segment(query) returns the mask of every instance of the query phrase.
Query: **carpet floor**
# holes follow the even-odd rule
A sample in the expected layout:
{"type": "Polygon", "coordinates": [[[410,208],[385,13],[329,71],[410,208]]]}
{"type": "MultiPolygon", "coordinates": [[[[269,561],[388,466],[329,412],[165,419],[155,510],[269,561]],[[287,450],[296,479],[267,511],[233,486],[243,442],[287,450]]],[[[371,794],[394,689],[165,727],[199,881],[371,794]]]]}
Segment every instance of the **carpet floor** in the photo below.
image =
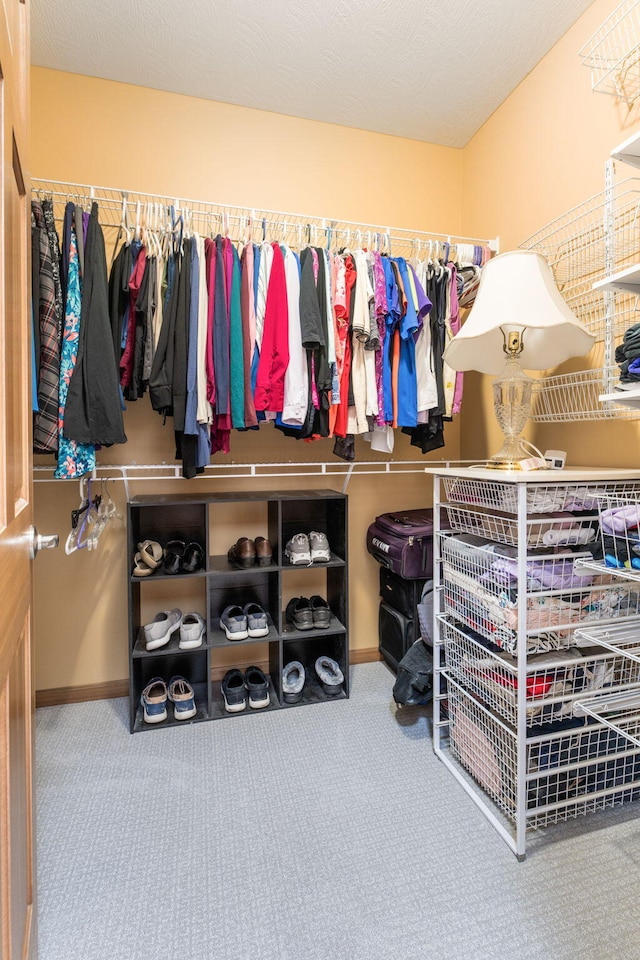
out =
{"type": "Polygon", "coordinates": [[[39,960],[341,960],[639,960],[638,890],[640,886],[640,803],[605,811],[539,831],[531,839],[526,860],[521,864],[432,752],[429,711],[425,708],[397,713],[391,695],[393,676],[382,663],[354,666],[351,700],[130,735],[125,699],[42,708],[36,714],[39,960]]]}

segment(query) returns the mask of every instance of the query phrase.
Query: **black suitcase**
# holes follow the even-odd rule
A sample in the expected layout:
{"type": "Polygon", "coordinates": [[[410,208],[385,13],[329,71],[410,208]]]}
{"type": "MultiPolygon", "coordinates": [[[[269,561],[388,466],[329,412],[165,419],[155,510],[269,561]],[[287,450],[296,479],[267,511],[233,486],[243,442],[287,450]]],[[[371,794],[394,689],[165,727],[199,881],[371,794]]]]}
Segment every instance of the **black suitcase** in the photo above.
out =
{"type": "Polygon", "coordinates": [[[416,630],[416,620],[405,616],[397,610],[381,601],[379,609],[379,651],[385,660],[393,670],[397,671],[399,662],[414,642],[416,630]]]}
{"type": "Polygon", "coordinates": [[[397,610],[409,619],[415,619],[417,615],[417,609],[425,583],[427,579],[412,579],[408,580],[401,577],[385,567],[380,567],[380,597],[383,602],[397,610]]]}

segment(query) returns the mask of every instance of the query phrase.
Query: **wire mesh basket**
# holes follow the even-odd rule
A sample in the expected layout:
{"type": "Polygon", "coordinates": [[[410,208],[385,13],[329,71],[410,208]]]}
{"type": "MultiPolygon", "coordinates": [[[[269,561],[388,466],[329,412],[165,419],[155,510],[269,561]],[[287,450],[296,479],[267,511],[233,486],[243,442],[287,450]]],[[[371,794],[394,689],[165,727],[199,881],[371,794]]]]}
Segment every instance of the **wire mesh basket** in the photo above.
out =
{"type": "MultiPolygon", "coordinates": [[[[577,516],[561,512],[559,516],[544,516],[526,521],[526,542],[530,549],[585,545],[596,540],[598,525],[597,515],[577,516]]],[[[508,513],[489,512],[479,509],[471,509],[448,505],[447,510],[451,529],[457,532],[480,536],[497,543],[518,546],[520,529],[516,517],[508,513]]]]}
{"type": "MultiPolygon", "coordinates": [[[[628,740],[603,724],[586,725],[578,719],[567,721],[562,729],[527,738],[525,771],[526,787],[527,829],[532,829],[640,798],[640,751],[629,747],[628,740]]],[[[447,673],[449,710],[451,720],[449,745],[452,754],[471,776],[489,795],[510,820],[516,821],[518,784],[517,741],[514,731],[491,711],[467,693],[447,673]]],[[[534,733],[546,729],[540,726],[529,732],[534,733]]]]}
{"type": "MultiPolygon", "coordinates": [[[[602,499],[609,497],[624,499],[640,496],[640,484],[634,481],[610,482],[599,483],[533,483],[528,486],[526,496],[526,508],[528,514],[550,513],[555,511],[598,512],[602,499]]],[[[448,503],[447,510],[451,510],[451,504],[459,504],[505,512],[518,515],[517,484],[500,481],[488,481],[464,477],[443,477],[443,485],[448,503]]]]}
{"type": "Polygon", "coordinates": [[[637,261],[640,249],[640,179],[631,177],[624,179],[584,201],[540,229],[520,245],[523,249],[535,250],[543,254],[550,264],[561,293],[566,286],[588,278],[600,279],[604,272],[613,273],[637,261]]]}
{"type": "Polygon", "coordinates": [[[520,613],[523,604],[526,634],[567,630],[579,623],[598,621],[607,622],[640,614],[640,585],[621,580],[609,574],[575,568],[575,555],[543,555],[528,559],[526,566],[527,581],[519,591],[517,559],[491,552],[478,545],[475,536],[465,539],[450,537],[443,542],[442,563],[444,611],[503,650],[513,653],[517,650],[520,613]]]}
{"type": "Polygon", "coordinates": [[[640,581],[640,495],[623,497],[607,496],[602,498],[599,503],[599,522],[604,562],[606,566],[614,571],[622,570],[640,581]]]}
{"type": "MultiPolygon", "coordinates": [[[[586,696],[592,696],[600,690],[609,694],[633,689],[640,690],[640,662],[629,659],[622,651],[616,653],[594,646],[541,653],[529,659],[524,680],[526,688],[526,718],[528,726],[541,725],[584,713],[575,705],[586,696]]],[[[442,639],[446,669],[462,685],[511,724],[517,724],[518,667],[516,658],[485,643],[442,618],[442,639]]]]}
{"type": "Polygon", "coordinates": [[[631,106],[640,94],[640,0],[623,0],[581,49],[579,54],[584,64],[590,68],[592,91],[613,95],[631,106]]]}
{"type": "MultiPolygon", "coordinates": [[[[601,400],[603,396],[611,396],[621,373],[618,365],[601,365],[595,365],[583,370],[557,374],[539,378],[533,391],[531,420],[544,423],[577,422],[612,419],[619,420],[635,420],[640,418],[640,408],[624,405],[624,394],[618,403],[613,399],[601,400]]],[[[596,344],[593,355],[600,345],[596,344]]]]}
{"type": "MultiPolygon", "coordinates": [[[[628,327],[638,322],[640,309],[639,299],[636,295],[625,292],[616,292],[611,294],[613,299],[607,323],[607,304],[602,290],[592,288],[592,279],[564,285],[561,292],[565,301],[575,315],[593,336],[602,341],[610,332],[615,337],[621,337],[628,327]]],[[[637,255],[640,257],[640,248],[637,255]]]]}
{"type": "MultiPolygon", "coordinates": [[[[462,573],[457,572],[445,579],[443,605],[445,612],[502,649],[515,654],[518,647],[518,624],[519,602],[526,604],[526,634],[536,635],[550,631],[567,631],[586,621],[612,622],[620,617],[640,615],[640,596],[637,585],[630,582],[611,583],[573,591],[568,600],[558,591],[535,594],[520,600],[480,587],[462,573]]],[[[533,649],[538,649],[534,642],[533,649]]]]}

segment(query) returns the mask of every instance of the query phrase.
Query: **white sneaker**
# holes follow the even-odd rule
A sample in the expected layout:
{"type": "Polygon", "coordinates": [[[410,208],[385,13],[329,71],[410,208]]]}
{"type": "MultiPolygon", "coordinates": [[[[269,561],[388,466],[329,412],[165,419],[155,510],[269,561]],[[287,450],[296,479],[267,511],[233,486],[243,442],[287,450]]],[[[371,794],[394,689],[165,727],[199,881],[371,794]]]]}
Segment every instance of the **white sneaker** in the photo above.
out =
{"type": "Polygon", "coordinates": [[[331,558],[331,552],[326,534],[319,532],[311,531],[309,535],[310,550],[311,556],[311,562],[325,561],[328,562],[331,558]]]}
{"type": "Polygon", "coordinates": [[[309,537],[303,533],[297,533],[287,543],[285,549],[285,556],[291,565],[311,565],[311,550],[309,537]]]}
{"type": "Polygon", "coordinates": [[[198,647],[202,644],[206,628],[205,622],[202,616],[198,612],[188,614],[183,617],[180,627],[180,632],[179,649],[190,649],[198,647]]]}

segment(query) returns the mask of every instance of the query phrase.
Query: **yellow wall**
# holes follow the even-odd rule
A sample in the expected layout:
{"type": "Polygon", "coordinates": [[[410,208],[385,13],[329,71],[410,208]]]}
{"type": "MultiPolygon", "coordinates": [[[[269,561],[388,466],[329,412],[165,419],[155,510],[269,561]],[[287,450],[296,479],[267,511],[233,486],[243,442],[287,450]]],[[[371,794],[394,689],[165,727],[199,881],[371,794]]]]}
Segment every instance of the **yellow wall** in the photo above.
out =
{"type": "MultiPolygon", "coordinates": [[[[591,92],[590,74],[577,55],[580,49],[617,6],[616,0],[597,0],[487,121],[462,151],[463,233],[481,232],[487,236],[499,235],[501,251],[513,249],[541,227],[604,189],[604,166],[611,149],[636,131],[640,123],[640,105],[630,110],[609,96],[591,92]]],[[[636,466],[639,458],[640,433],[634,423],[600,422],[529,426],[527,434],[540,448],[566,449],[573,465],[636,466]]],[[[500,435],[493,416],[489,379],[471,373],[467,378],[462,436],[463,457],[475,459],[496,451],[500,435]]],[[[618,177],[633,176],[633,168],[618,164],[618,177]]]]}
{"type": "MultiPolygon", "coordinates": [[[[460,150],[63,73],[36,68],[32,72],[32,169],[35,177],[101,185],[235,204],[455,233],[461,230],[460,150]]],[[[39,690],[122,679],[127,676],[127,565],[123,525],[108,530],[96,552],[42,554],[35,566],[35,603],[36,685],[39,690]]],[[[350,481],[350,606],[353,650],[377,647],[377,565],[366,553],[364,541],[367,525],[378,512],[430,503],[430,482],[419,474],[386,478],[356,477],[350,481]]],[[[102,462],[157,462],[174,459],[172,432],[150,408],[147,397],[128,408],[125,425],[130,443],[101,452],[102,462]]],[[[255,435],[233,435],[231,459],[241,463],[275,460],[332,460],[332,441],[301,445],[268,428],[255,435]]],[[[59,533],[63,542],[68,534],[70,513],[79,501],[77,483],[37,483],[35,497],[36,524],[41,531],[59,533]]],[[[298,479],[246,482],[253,489],[338,487],[342,482],[298,479]]],[[[447,426],[446,456],[455,459],[461,454],[458,423],[447,426]]],[[[397,432],[395,459],[419,459],[405,437],[397,432]]],[[[200,489],[240,489],[242,482],[194,481],[200,489]]],[[[229,543],[253,530],[229,526],[229,543]]],[[[121,483],[113,491],[124,514],[124,497],[121,483]]],[[[173,604],[172,596],[157,596],[158,608],[173,604]]],[[[173,483],[167,491],[193,490],[189,484],[173,483]]],[[[372,458],[368,446],[359,446],[359,456],[372,458]]],[[[140,484],[132,492],[147,492],[140,484]]]]}

